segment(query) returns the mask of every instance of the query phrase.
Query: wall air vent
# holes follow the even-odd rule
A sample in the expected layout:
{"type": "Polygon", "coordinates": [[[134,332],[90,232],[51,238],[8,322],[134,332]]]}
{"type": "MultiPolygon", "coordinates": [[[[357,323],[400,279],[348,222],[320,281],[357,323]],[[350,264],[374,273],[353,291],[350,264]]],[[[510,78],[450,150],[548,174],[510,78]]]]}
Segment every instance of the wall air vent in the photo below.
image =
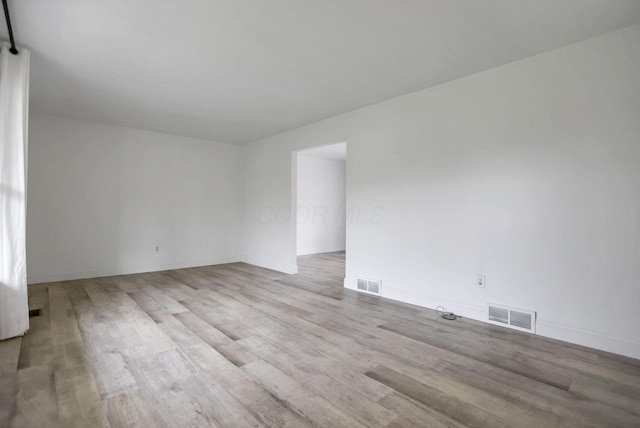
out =
{"type": "Polygon", "coordinates": [[[529,310],[511,307],[509,306],[491,303],[488,303],[488,317],[487,319],[489,323],[506,327],[521,331],[527,332],[535,334],[535,330],[536,312],[529,310]]]}
{"type": "Polygon", "coordinates": [[[357,290],[360,291],[372,294],[379,295],[381,294],[381,280],[376,280],[364,278],[357,278],[357,290]]]}

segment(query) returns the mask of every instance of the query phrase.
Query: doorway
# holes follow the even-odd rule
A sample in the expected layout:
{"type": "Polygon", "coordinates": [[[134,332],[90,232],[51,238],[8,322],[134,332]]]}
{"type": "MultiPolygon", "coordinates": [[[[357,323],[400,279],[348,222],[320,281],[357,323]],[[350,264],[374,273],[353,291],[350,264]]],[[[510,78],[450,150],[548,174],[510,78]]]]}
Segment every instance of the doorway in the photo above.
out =
{"type": "MultiPolygon", "coordinates": [[[[293,176],[294,182],[292,199],[294,203],[295,223],[294,244],[296,265],[298,265],[298,257],[335,253],[344,253],[346,249],[346,176],[347,144],[345,142],[301,150],[294,153],[294,167],[293,176]]],[[[330,259],[316,256],[315,260],[330,259]]]]}

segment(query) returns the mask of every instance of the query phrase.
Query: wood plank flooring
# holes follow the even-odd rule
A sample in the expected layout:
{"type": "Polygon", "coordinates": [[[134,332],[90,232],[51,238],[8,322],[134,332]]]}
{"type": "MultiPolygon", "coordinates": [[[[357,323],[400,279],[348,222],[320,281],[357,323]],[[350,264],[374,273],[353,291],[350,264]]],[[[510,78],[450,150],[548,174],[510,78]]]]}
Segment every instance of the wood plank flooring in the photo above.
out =
{"type": "Polygon", "coordinates": [[[0,342],[0,427],[259,427],[415,427],[572,427],[640,427],[640,361],[464,319],[449,322],[436,316],[434,311],[343,289],[344,252],[300,257],[298,275],[286,275],[242,263],[29,286],[30,308],[42,310],[42,315],[31,319],[31,330],[23,337],[0,342]]]}

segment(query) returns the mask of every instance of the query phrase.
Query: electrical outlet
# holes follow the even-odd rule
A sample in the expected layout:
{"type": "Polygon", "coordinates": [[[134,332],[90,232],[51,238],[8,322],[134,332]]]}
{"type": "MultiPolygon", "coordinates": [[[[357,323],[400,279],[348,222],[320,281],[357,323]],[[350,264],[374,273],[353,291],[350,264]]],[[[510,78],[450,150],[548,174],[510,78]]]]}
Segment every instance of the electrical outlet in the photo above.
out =
{"type": "Polygon", "coordinates": [[[476,280],[476,286],[479,288],[485,288],[486,280],[485,276],[483,275],[477,275],[476,280]]]}
{"type": "Polygon", "coordinates": [[[155,249],[156,252],[159,252],[159,246],[156,246],[155,249]]]}

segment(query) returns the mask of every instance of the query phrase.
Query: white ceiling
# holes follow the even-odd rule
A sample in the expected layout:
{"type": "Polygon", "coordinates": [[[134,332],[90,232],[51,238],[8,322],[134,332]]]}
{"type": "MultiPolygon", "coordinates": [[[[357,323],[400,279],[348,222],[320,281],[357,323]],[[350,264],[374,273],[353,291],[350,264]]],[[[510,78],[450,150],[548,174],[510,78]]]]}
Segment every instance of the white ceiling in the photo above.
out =
{"type": "Polygon", "coordinates": [[[346,142],[329,145],[302,150],[298,152],[301,155],[321,158],[335,161],[339,161],[346,162],[347,154],[347,146],[346,142]]]}
{"type": "MultiPolygon", "coordinates": [[[[180,0],[9,0],[17,41],[32,50],[31,106],[32,110],[83,119],[232,143],[246,143],[334,115],[451,80],[640,22],[640,0],[180,0]]],[[[6,39],[6,28],[0,23],[0,38],[6,39]]]]}

